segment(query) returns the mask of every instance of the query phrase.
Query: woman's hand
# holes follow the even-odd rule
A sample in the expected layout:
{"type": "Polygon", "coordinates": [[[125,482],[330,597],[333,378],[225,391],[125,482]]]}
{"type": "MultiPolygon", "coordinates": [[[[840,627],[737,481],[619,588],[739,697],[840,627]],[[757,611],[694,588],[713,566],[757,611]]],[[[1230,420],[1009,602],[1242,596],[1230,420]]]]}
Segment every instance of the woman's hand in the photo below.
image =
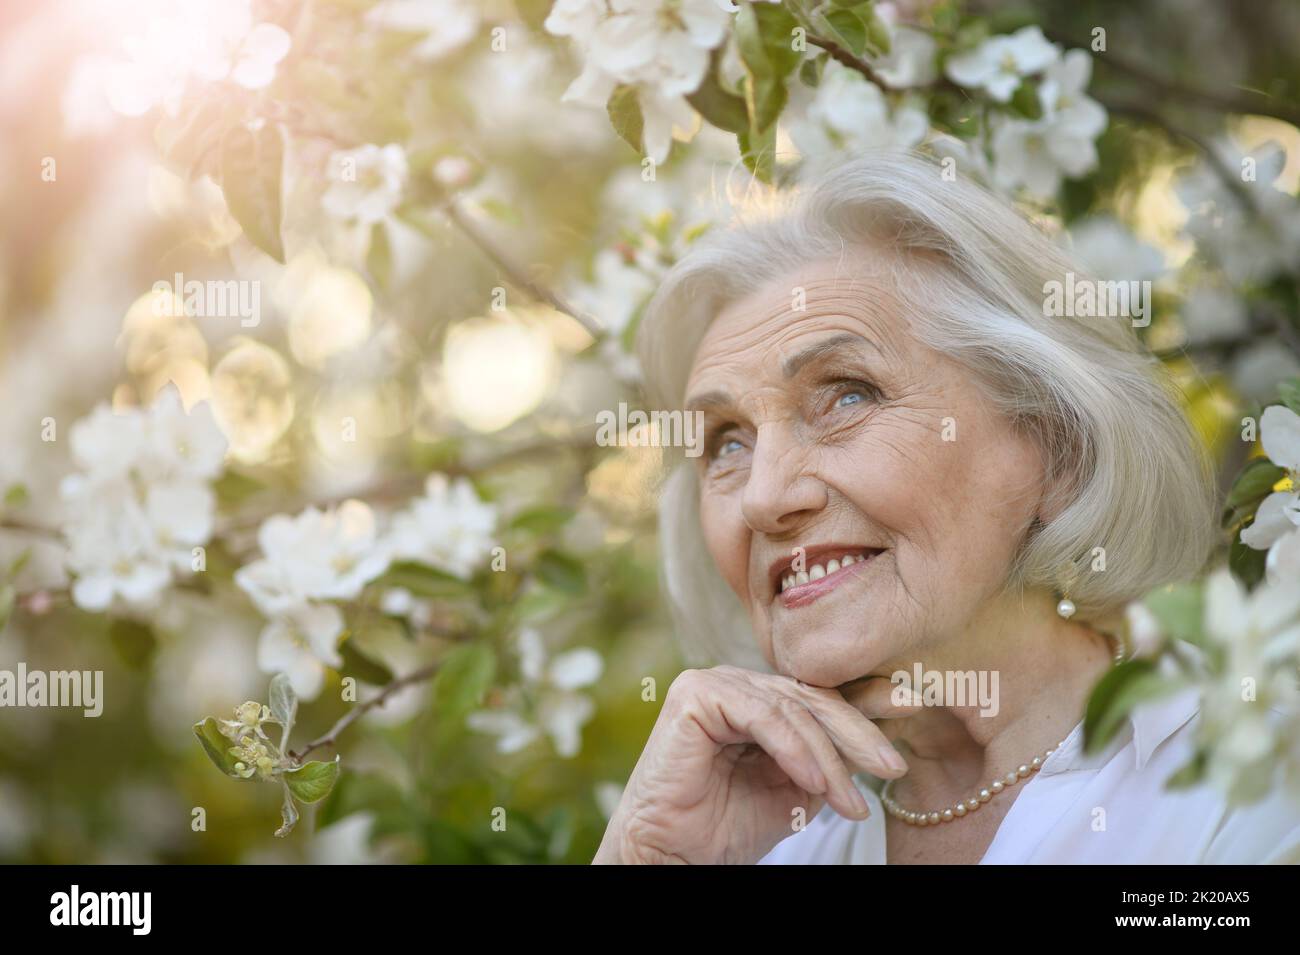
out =
{"type": "Polygon", "coordinates": [[[631,776],[593,863],[754,863],[796,828],[796,819],[810,820],[826,802],[847,819],[865,819],[869,808],[849,776],[857,770],[888,779],[906,774],[906,763],[866,715],[892,716],[888,680],[872,680],[856,684],[852,706],[838,690],[812,687],[790,678],[724,666],[682,672],[670,687],[658,719],[631,776]]]}

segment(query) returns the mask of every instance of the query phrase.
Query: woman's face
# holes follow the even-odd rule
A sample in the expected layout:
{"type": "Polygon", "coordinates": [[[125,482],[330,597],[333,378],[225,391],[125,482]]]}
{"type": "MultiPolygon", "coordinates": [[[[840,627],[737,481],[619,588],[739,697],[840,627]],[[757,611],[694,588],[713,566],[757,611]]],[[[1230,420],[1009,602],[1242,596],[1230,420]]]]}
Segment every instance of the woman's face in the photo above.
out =
{"type": "Polygon", "coordinates": [[[725,579],[749,611],[759,647],[776,671],[815,685],[835,686],[918,659],[953,659],[963,630],[996,615],[1014,555],[1042,500],[1043,471],[1037,450],[990,406],[965,368],[916,340],[909,330],[909,305],[897,298],[885,273],[846,274],[844,265],[831,260],[805,266],[729,305],[716,317],[697,351],[686,394],[688,409],[704,411],[707,442],[699,461],[701,522],[709,551],[725,579]],[[795,310],[797,289],[806,295],[806,308],[795,310]]]}

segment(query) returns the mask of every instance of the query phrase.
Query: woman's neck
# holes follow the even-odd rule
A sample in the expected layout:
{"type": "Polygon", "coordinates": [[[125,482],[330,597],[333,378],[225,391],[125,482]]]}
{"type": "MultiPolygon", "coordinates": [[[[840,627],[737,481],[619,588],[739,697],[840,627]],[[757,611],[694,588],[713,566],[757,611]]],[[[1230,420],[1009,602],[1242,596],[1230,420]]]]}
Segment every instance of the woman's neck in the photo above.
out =
{"type": "Polygon", "coordinates": [[[911,688],[921,693],[924,702],[915,715],[878,723],[908,761],[910,772],[895,784],[893,795],[904,805],[917,808],[948,805],[971,796],[1059,743],[1080,720],[1089,692],[1112,661],[1114,651],[1106,637],[1089,627],[1057,617],[1050,594],[992,608],[963,632],[898,667],[914,684],[918,663],[924,683],[911,688]]]}

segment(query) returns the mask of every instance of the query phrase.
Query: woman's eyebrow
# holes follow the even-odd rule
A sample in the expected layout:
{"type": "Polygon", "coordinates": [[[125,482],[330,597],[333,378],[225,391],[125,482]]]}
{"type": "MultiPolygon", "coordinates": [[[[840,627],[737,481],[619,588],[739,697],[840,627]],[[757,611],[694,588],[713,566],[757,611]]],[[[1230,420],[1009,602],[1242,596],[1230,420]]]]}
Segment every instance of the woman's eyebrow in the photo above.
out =
{"type": "Polygon", "coordinates": [[[785,378],[792,378],[806,365],[831,353],[844,350],[862,351],[864,346],[880,351],[874,343],[855,333],[845,332],[809,346],[784,361],[782,369],[785,378]]]}
{"type": "Polygon", "coordinates": [[[732,406],[732,397],[723,391],[714,390],[691,397],[685,403],[685,411],[703,411],[723,409],[732,406]]]}

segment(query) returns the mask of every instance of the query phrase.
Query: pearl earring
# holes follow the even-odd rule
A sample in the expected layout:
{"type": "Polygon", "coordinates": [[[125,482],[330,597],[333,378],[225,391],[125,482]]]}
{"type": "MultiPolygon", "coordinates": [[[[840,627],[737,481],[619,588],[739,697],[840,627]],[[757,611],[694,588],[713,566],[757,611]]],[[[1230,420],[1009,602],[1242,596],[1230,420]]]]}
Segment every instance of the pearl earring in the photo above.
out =
{"type": "Polygon", "coordinates": [[[1077,607],[1068,597],[1064,597],[1059,601],[1056,609],[1059,616],[1067,620],[1075,614],[1077,607]]]}

